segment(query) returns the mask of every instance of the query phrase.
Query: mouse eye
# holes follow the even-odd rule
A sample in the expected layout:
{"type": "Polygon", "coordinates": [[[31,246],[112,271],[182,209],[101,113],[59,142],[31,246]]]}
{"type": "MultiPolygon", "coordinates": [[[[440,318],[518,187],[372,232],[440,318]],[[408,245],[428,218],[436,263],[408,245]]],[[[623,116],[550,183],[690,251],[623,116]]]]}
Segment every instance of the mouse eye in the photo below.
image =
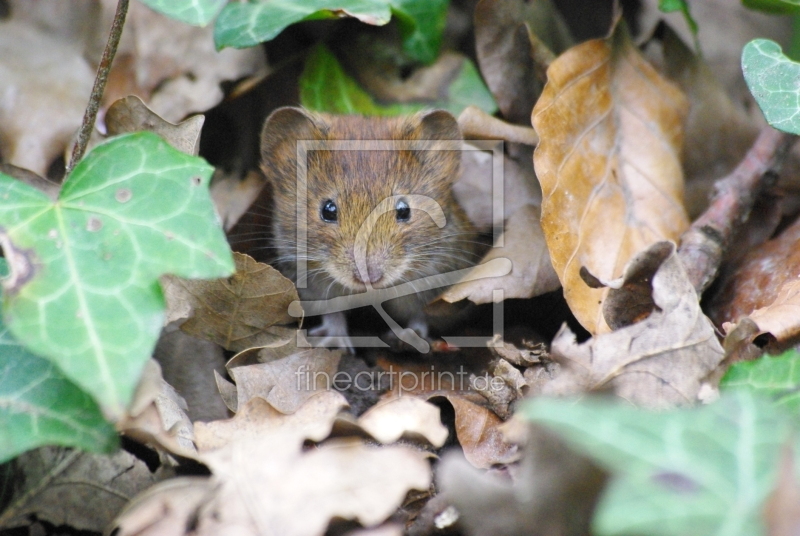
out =
{"type": "Polygon", "coordinates": [[[321,218],[324,222],[331,223],[336,222],[338,218],[338,210],[336,204],[331,200],[327,200],[323,202],[320,213],[321,218]]]}
{"type": "Polygon", "coordinates": [[[405,200],[399,200],[396,205],[396,220],[400,222],[405,222],[409,221],[411,214],[411,208],[405,200]]]}

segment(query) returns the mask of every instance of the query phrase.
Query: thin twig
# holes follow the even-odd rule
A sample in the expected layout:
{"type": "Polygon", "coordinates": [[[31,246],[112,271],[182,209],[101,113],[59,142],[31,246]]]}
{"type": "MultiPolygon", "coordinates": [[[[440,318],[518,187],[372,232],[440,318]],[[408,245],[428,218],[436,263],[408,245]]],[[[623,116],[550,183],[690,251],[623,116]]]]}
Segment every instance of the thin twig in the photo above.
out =
{"type": "Polygon", "coordinates": [[[67,164],[66,172],[67,176],[82,158],[85,152],[94,127],[98,111],[104,92],[113,60],[119,43],[128,9],[129,0],[119,0],[108,39],[100,61],[89,101],[83,119],[76,144],[73,148],[70,160],[67,164]]]}
{"type": "Polygon", "coordinates": [[[717,181],[713,200],[705,211],[683,235],[678,253],[696,290],[701,293],[708,287],[715,277],[737,226],[747,220],[755,200],[775,173],[770,173],[782,160],[796,138],[792,135],[767,126],[762,130],[751,148],[737,167],[727,176],[717,181]]]}

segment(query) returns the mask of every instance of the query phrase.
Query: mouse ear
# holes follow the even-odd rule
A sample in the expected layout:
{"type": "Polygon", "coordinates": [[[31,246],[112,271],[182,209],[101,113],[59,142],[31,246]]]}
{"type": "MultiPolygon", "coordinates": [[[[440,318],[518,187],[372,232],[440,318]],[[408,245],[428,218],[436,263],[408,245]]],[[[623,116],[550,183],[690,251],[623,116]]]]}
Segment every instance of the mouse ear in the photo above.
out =
{"type": "Polygon", "coordinates": [[[462,140],[463,138],[460,128],[455,117],[445,110],[430,110],[417,113],[411,117],[410,126],[411,127],[407,137],[410,139],[423,140],[462,140]]]}
{"type": "Polygon", "coordinates": [[[296,155],[296,140],[307,140],[320,139],[323,134],[322,118],[298,107],[281,107],[271,113],[265,122],[261,135],[261,155],[264,162],[280,159],[296,155]],[[291,154],[286,153],[291,150],[291,154]]]}
{"type": "Polygon", "coordinates": [[[430,174],[428,180],[434,180],[441,183],[444,188],[457,179],[460,174],[461,154],[459,143],[438,144],[443,146],[437,146],[437,142],[460,142],[463,138],[461,131],[456,119],[449,112],[442,110],[431,110],[418,113],[410,117],[407,123],[405,139],[431,142],[424,144],[424,148],[412,151],[416,158],[430,174]]]}

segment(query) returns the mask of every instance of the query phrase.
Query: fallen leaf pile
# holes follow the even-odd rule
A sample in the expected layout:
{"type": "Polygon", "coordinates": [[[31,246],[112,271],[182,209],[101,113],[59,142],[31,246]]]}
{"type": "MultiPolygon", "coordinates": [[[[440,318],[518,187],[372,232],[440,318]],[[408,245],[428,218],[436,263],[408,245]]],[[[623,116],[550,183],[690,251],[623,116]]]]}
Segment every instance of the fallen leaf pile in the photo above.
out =
{"type": "MultiPolygon", "coordinates": [[[[412,536],[691,534],[796,534],[800,523],[797,414],[800,409],[800,353],[766,357],[800,343],[800,149],[787,134],[762,155],[758,144],[770,130],[745,84],[739,57],[750,38],[789,39],[790,19],[755,15],[748,8],[796,9],[788,0],[623,3],[562,2],[551,0],[346,0],[309,3],[134,0],[129,12],[90,145],[105,151],[118,136],[137,136],[193,165],[210,185],[222,246],[223,228],[234,251],[235,273],[220,279],[186,279],[173,253],[183,246],[187,264],[215,261],[216,256],[160,225],[174,214],[144,213],[119,220],[167,245],[141,265],[173,262],[145,282],[130,279],[168,309],[150,312],[148,329],[162,334],[118,389],[110,381],[137,323],[105,329],[104,347],[92,339],[69,352],[111,349],[76,373],[65,350],[51,366],[11,336],[19,321],[8,307],[22,301],[49,323],[23,325],[49,348],[55,313],[65,314],[56,334],[87,323],[78,305],[51,311],[59,290],[36,302],[20,265],[39,271],[49,261],[16,242],[26,223],[1,230],[4,316],[0,331],[0,449],[0,529],[49,536],[84,531],[122,536],[234,535],[239,536],[412,536]],[[429,319],[453,320],[445,330],[432,329],[426,356],[390,340],[354,351],[311,346],[308,332],[316,326],[292,281],[279,271],[272,234],[272,189],[259,167],[259,136],[268,113],[284,105],[301,105],[318,112],[391,116],[440,107],[459,119],[462,168],[452,193],[479,234],[480,259],[423,309],[429,319]],[[711,286],[697,284],[689,237],[703,236],[699,255],[719,256],[703,273],[711,286]],[[743,193],[730,182],[750,171],[755,186],[743,193]],[[95,381],[105,382],[102,401],[85,391],[95,381]],[[34,439],[13,445],[20,429],[34,439]]],[[[9,201],[29,210],[11,177],[36,188],[33,206],[61,207],[70,200],[59,188],[117,3],[0,1],[0,178],[9,201]]],[[[57,238],[99,231],[91,219],[56,222],[36,233],[73,270],[71,251],[93,248],[78,238],[66,245],[57,238]]],[[[383,335],[387,327],[376,310],[348,311],[349,335],[355,340],[383,335]]],[[[125,207],[183,201],[184,194],[170,194],[165,173],[148,178],[149,198],[129,205],[123,188],[114,200],[125,207]]],[[[118,290],[99,286],[114,255],[103,253],[100,271],[78,270],[85,294],[112,295],[118,290]]],[[[105,308],[90,319],[105,327],[105,308]]],[[[186,236],[207,232],[197,223],[186,236]]]]}

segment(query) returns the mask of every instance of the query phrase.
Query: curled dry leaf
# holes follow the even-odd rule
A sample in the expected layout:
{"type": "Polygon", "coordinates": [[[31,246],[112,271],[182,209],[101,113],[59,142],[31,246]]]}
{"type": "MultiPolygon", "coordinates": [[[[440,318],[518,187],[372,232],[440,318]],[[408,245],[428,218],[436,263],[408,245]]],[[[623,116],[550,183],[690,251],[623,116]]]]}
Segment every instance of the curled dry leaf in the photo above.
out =
{"type": "Polygon", "coordinates": [[[573,43],[567,27],[550,0],[536,0],[528,2],[521,0],[482,0],[477,4],[474,15],[476,51],[482,74],[494,96],[505,118],[514,123],[528,124],[530,113],[542,88],[541,73],[531,57],[527,23],[535,34],[553,51],[558,53],[567,48],[573,43]]]}
{"type": "Polygon", "coordinates": [[[146,106],[139,97],[132,95],[116,101],[107,110],[105,119],[107,130],[109,136],[138,131],[150,131],[156,133],[176,149],[190,155],[197,156],[199,152],[200,136],[205,117],[201,115],[196,115],[176,125],[165,120],[146,106]]]}
{"type": "Polygon", "coordinates": [[[299,298],[294,284],[269,265],[258,263],[245,254],[234,253],[237,272],[229,278],[213,280],[185,280],[169,276],[162,278],[168,303],[168,320],[173,320],[188,313],[191,317],[180,326],[184,332],[212,341],[230,350],[237,351],[288,339],[295,331],[275,324],[292,324],[296,320],[288,314],[288,305],[299,298]]]}
{"type": "Polygon", "coordinates": [[[486,469],[495,465],[509,463],[518,460],[518,453],[517,446],[509,443],[505,440],[499,427],[504,423],[497,415],[490,410],[458,395],[449,395],[445,397],[455,409],[455,430],[458,441],[462,448],[464,456],[471,465],[480,469],[486,469]]]}
{"type": "Polygon", "coordinates": [[[460,282],[448,289],[441,298],[449,302],[455,302],[466,298],[477,304],[490,303],[504,299],[517,298],[528,298],[558,289],[560,285],[559,279],[553,268],[539,221],[539,207],[527,205],[513,213],[506,224],[506,231],[503,235],[503,247],[492,248],[482,260],[465,278],[466,282],[460,282]],[[503,258],[511,260],[511,273],[499,277],[491,275],[489,261],[503,258]],[[502,294],[499,298],[495,297],[495,290],[502,290],[502,294]]]}
{"type": "Polygon", "coordinates": [[[760,335],[770,333],[779,345],[790,341],[800,333],[800,252],[797,245],[800,240],[800,222],[795,222],[777,237],[757,247],[748,253],[734,271],[724,276],[719,289],[712,299],[709,307],[711,316],[717,324],[723,325],[727,334],[726,340],[746,337],[741,343],[747,345],[760,335]]]}
{"type": "Polygon", "coordinates": [[[601,312],[607,290],[589,288],[581,279],[580,272],[583,267],[599,278],[609,280],[619,276],[626,263],[636,254],[659,240],[676,240],[689,223],[683,205],[683,183],[680,156],[687,102],[680,90],[660,76],[642,57],[630,41],[624,24],[619,24],[609,39],[588,41],[569,50],[550,65],[547,84],[533,111],[533,125],[542,140],[534,153],[534,165],[543,189],[542,226],[553,265],[561,280],[566,300],[578,320],[591,334],[609,331],[601,312]]]}
{"type": "MultiPolygon", "coordinates": [[[[576,343],[574,335],[565,327],[555,338],[551,347],[551,357],[562,364],[560,375],[544,386],[543,393],[560,395],[573,394],[588,390],[611,388],[619,396],[635,404],[656,408],[665,408],[677,405],[690,405],[695,402],[703,380],[723,359],[724,353],[711,322],[701,311],[696,292],[675,252],[674,244],[656,243],[646,252],[637,256],[626,269],[618,291],[636,296],[624,283],[630,277],[639,278],[643,276],[642,265],[658,269],[650,277],[654,309],[646,319],[613,332],[599,335],[582,344],[576,343]],[[664,259],[660,266],[653,267],[652,256],[664,259]]],[[[628,300],[615,297],[614,301],[622,307],[627,307],[628,300]]]]}
{"type": "Polygon", "coordinates": [[[385,444],[393,443],[402,437],[409,439],[423,438],[434,447],[438,448],[443,446],[448,436],[447,428],[441,423],[439,408],[419,398],[412,396],[404,396],[382,402],[369,409],[358,419],[358,424],[362,429],[379,442],[385,444]]]}
{"type": "Polygon", "coordinates": [[[259,172],[254,170],[247,173],[243,180],[236,173],[226,174],[219,167],[212,178],[211,194],[217,213],[222,221],[223,228],[226,232],[231,231],[242,216],[244,216],[259,196],[265,185],[265,177],[259,172]]]}
{"type": "Polygon", "coordinates": [[[194,435],[192,423],[186,413],[187,409],[185,400],[162,377],[161,368],[157,362],[151,359],[146,365],[127,414],[116,424],[117,430],[145,444],[162,448],[171,453],[191,457],[196,451],[193,441],[194,435]]]}
{"type": "Polygon", "coordinates": [[[341,351],[333,351],[323,348],[313,348],[300,350],[288,356],[262,363],[232,368],[228,370],[236,385],[236,408],[230,408],[235,411],[254,397],[260,397],[264,399],[277,410],[285,414],[293,413],[309,399],[321,392],[331,389],[341,356],[341,351]]]}

